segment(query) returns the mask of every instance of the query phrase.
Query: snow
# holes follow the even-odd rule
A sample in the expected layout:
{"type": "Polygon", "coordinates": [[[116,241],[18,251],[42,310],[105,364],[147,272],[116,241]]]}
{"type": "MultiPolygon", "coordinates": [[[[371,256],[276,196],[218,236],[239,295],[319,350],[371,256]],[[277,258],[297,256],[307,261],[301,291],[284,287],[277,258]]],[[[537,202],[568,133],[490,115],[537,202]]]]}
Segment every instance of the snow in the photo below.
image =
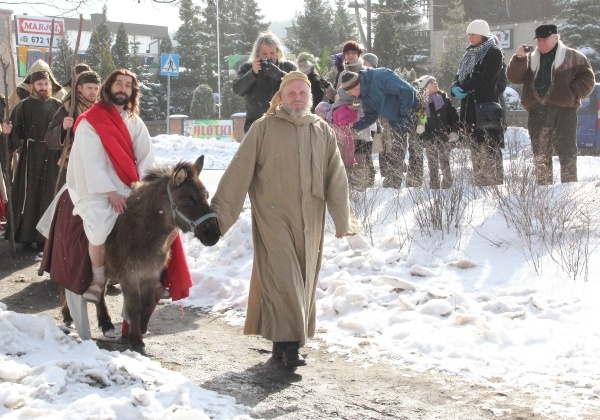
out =
{"type": "MultiPolygon", "coordinates": [[[[418,372],[431,371],[460,376],[476,384],[503,389],[514,386],[524,392],[538,396],[536,412],[571,419],[600,411],[600,264],[598,260],[600,232],[594,213],[590,225],[587,273],[568,274],[558,265],[557,248],[546,249],[536,231],[528,236],[519,235],[489,194],[474,194],[459,230],[421,232],[414,221],[415,207],[410,205],[417,192],[379,188],[365,192],[371,199],[370,228],[360,237],[336,239],[330,222],[326,233],[317,299],[317,336],[306,344],[312,348],[324,347],[366,368],[374,362],[408,366],[418,372]],[[396,204],[400,213],[389,213],[396,204]]],[[[233,398],[204,390],[177,373],[164,369],[157,363],[129,351],[121,353],[99,350],[93,341],[80,342],[62,333],[50,318],[12,313],[0,304],[0,416],[8,418],[82,418],[249,418],[253,410],[237,404],[233,398]]],[[[207,308],[233,325],[243,324],[253,255],[250,210],[248,200],[237,223],[214,247],[205,247],[190,234],[182,235],[194,284],[183,305],[207,308]]],[[[196,139],[174,135],[162,135],[153,139],[158,163],[171,165],[181,159],[192,161],[205,153],[205,171],[201,177],[213,195],[219,178],[213,169],[224,169],[237,150],[236,142],[196,139]]],[[[559,184],[548,187],[552,197],[577,197],[583,207],[597,201],[600,158],[578,157],[579,183],[570,186],[559,184]]],[[[507,138],[520,139],[521,157],[526,163],[531,157],[525,130],[509,128],[507,138]]],[[[515,153],[506,153],[505,168],[509,168],[515,153]]],[[[515,149],[511,140],[505,152],[515,149]]],[[[555,178],[559,166],[555,161],[555,178]]]]}

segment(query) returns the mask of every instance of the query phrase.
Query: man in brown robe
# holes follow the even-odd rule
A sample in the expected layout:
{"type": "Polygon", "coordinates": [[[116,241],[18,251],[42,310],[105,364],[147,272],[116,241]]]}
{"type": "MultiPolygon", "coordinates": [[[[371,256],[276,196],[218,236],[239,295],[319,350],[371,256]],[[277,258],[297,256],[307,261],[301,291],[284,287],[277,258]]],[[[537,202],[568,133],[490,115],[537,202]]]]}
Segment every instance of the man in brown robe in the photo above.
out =
{"type": "Polygon", "coordinates": [[[51,97],[52,93],[52,84],[50,75],[47,71],[44,70],[29,74],[31,95],[17,104],[11,113],[10,120],[11,124],[4,124],[5,133],[10,133],[9,140],[9,153],[20,152],[12,187],[11,197],[12,203],[15,242],[24,244],[25,248],[34,249],[33,244],[37,243],[37,250],[42,252],[45,239],[35,227],[54,197],[54,191],[58,169],[57,163],[61,153],[57,151],[49,150],[44,140],[45,134],[54,114],[61,105],[60,101],[51,97]]]}
{"type": "Polygon", "coordinates": [[[331,216],[338,238],[358,233],[359,226],[350,209],[347,178],[334,133],[327,123],[309,111],[312,104],[309,79],[302,72],[292,71],[283,77],[280,89],[273,98],[268,113],[252,125],[222,178],[211,204],[218,217],[221,233],[225,234],[238,219],[248,192],[251,199],[254,258],[244,333],[260,335],[273,342],[273,357],[282,360],[285,366],[293,367],[307,364],[298,351],[314,335],[316,323],[316,290],[322,257],[326,208],[331,216]]]}

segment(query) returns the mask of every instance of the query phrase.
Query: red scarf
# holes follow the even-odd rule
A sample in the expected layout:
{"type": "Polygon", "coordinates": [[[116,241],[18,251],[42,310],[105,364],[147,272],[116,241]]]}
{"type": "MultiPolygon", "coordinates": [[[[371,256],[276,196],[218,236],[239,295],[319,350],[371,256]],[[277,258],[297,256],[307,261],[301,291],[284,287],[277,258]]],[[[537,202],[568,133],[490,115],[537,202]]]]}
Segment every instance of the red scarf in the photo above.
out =
{"type": "MultiPolygon", "coordinates": [[[[131,136],[120,114],[113,105],[108,108],[104,105],[97,103],[78,117],[74,130],[82,119],[86,119],[98,134],[107,153],[121,181],[128,186],[139,180],[135,157],[133,153],[133,146],[131,136]]],[[[173,301],[179,300],[189,296],[189,290],[193,285],[181,239],[178,234],[171,246],[171,257],[165,270],[164,287],[169,288],[173,301]]]]}

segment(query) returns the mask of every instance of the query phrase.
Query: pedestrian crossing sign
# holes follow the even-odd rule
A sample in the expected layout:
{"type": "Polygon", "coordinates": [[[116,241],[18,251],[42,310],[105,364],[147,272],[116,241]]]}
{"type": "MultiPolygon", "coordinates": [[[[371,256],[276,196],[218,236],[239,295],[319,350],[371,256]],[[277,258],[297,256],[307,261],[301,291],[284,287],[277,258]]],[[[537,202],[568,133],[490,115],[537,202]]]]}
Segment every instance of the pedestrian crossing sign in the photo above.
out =
{"type": "Polygon", "coordinates": [[[180,56],[176,54],[167,54],[163,53],[161,56],[161,70],[160,74],[164,76],[179,76],[179,60],[180,56]]]}

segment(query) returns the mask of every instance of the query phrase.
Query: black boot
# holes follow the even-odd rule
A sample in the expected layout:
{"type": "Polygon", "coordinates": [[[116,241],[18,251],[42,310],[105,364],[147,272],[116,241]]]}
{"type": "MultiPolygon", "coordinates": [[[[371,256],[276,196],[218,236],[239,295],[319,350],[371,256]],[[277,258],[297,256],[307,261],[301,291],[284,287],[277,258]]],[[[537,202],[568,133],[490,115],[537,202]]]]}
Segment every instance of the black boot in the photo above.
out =
{"type": "Polygon", "coordinates": [[[277,346],[277,354],[281,355],[276,357],[281,359],[283,363],[286,367],[294,367],[307,365],[305,359],[300,355],[299,350],[299,342],[279,342],[274,344],[274,350],[277,346]]]}

